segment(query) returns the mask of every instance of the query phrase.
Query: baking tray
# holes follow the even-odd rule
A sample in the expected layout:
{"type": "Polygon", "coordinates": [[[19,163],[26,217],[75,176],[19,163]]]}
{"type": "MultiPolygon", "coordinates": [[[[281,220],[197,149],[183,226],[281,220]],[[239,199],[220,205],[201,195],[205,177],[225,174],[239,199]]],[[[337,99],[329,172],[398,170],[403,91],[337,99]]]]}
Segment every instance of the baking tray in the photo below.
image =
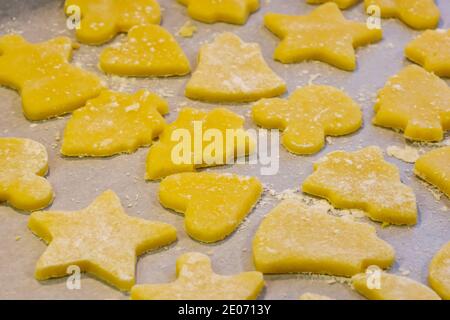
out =
{"type": "MultiPolygon", "coordinates": [[[[37,123],[27,122],[22,113],[20,96],[12,90],[0,87],[0,135],[32,138],[44,144],[48,148],[50,170],[48,178],[57,194],[51,210],[74,210],[84,208],[101,192],[110,188],[119,195],[127,212],[134,216],[171,223],[178,229],[178,241],[168,248],[142,256],[137,265],[137,283],[157,283],[175,280],[175,259],[184,252],[195,251],[206,253],[212,258],[214,271],[221,274],[232,274],[253,269],[251,243],[254,234],[263,217],[279,202],[280,194],[299,188],[301,183],[312,171],[312,163],[329,152],[342,149],[351,151],[364,146],[377,145],[384,149],[392,145],[403,147],[405,143],[403,136],[391,130],[375,127],[371,123],[375,95],[389,77],[408,64],[403,55],[404,45],[418,34],[397,20],[383,20],[384,38],[383,42],[358,49],[358,69],[354,72],[345,72],[318,61],[284,65],[273,60],[272,53],[279,40],[263,27],[263,16],[268,11],[291,14],[305,14],[315,8],[299,0],[261,0],[261,10],[251,16],[246,26],[235,26],[221,23],[210,25],[194,21],[199,30],[192,39],[177,37],[195,69],[198,49],[201,44],[212,41],[217,33],[228,31],[234,32],[247,42],[258,42],[270,67],[287,82],[290,94],[298,86],[304,86],[310,82],[332,85],[343,89],[360,104],[364,112],[364,127],[353,135],[331,139],[322,151],[312,156],[295,156],[280,147],[280,173],[274,176],[260,176],[258,165],[237,165],[212,168],[214,172],[231,172],[243,175],[256,175],[271,191],[265,192],[263,199],[236,232],[224,241],[213,245],[206,245],[188,238],[183,227],[183,217],[161,207],[157,197],[158,183],[144,182],[145,160],[148,149],[144,148],[133,154],[101,159],[67,159],[60,156],[60,137],[68,117],[37,123]]],[[[28,216],[5,206],[0,206],[0,299],[129,299],[127,295],[88,275],[82,275],[80,290],[67,290],[65,278],[39,282],[33,276],[36,261],[47,247],[26,228],[28,216]]],[[[387,160],[400,168],[402,180],[415,190],[419,211],[419,223],[414,227],[382,227],[366,218],[361,219],[375,226],[380,237],[390,243],[396,250],[396,261],[390,272],[407,276],[426,284],[428,264],[439,248],[450,239],[450,218],[449,201],[444,195],[440,200],[412,172],[413,165],[386,156],[387,160]]],[[[0,35],[16,31],[32,42],[43,41],[62,34],[74,38],[72,31],[66,29],[66,18],[63,12],[63,1],[43,0],[0,0],[0,35]]],[[[218,105],[191,101],[183,96],[184,88],[189,77],[158,79],[143,79],[106,77],[97,69],[98,57],[102,47],[83,46],[74,55],[74,63],[98,74],[107,81],[111,89],[129,92],[144,88],[163,95],[170,102],[171,112],[167,117],[168,122],[175,120],[180,107],[187,106],[210,109],[218,105]]],[[[342,278],[295,274],[289,275],[265,275],[266,286],[259,299],[297,299],[300,294],[307,292],[319,293],[338,299],[362,299],[342,278]]],[[[175,0],[159,0],[163,13],[162,25],[174,35],[188,19],[185,6],[177,4],[175,0]]],[[[442,16],[440,28],[450,28],[450,1],[437,0],[442,16]]],[[[246,127],[255,128],[249,116],[251,104],[235,104],[227,107],[246,117],[246,127]]],[[[348,18],[363,22],[367,18],[361,3],[343,13],[348,18]]],[[[424,151],[430,147],[420,146],[424,151]]],[[[121,35],[113,41],[120,41],[121,35]]]]}

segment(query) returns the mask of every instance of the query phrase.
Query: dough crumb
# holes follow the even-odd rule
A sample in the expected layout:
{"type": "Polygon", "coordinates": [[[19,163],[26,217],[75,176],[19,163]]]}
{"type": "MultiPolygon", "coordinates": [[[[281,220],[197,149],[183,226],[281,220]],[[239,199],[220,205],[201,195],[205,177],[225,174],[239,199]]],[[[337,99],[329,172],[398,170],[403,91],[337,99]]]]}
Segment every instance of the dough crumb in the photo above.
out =
{"type": "Polygon", "coordinates": [[[182,37],[187,38],[191,38],[197,31],[197,26],[196,26],[189,20],[179,29],[177,34],[182,37]]]}
{"type": "Polygon", "coordinates": [[[410,163],[415,163],[419,157],[420,156],[418,150],[412,147],[405,145],[405,147],[403,148],[395,146],[389,146],[387,149],[387,154],[392,157],[394,157],[405,162],[410,163]]]}

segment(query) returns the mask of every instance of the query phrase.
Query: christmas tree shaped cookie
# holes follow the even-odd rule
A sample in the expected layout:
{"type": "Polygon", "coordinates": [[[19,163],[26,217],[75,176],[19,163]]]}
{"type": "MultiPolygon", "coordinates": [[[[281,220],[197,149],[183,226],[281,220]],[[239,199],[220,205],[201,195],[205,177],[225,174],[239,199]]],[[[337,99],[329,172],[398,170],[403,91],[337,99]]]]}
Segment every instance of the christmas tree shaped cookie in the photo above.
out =
{"type": "Polygon", "coordinates": [[[450,145],[445,147],[440,148],[430,151],[423,155],[416,161],[414,170],[415,174],[424,180],[436,186],[450,198],[450,145]]]}
{"type": "Polygon", "coordinates": [[[171,34],[163,28],[157,25],[134,26],[128,33],[126,42],[119,45],[106,48],[101,54],[100,59],[100,67],[105,73],[124,76],[173,76],[184,75],[190,72],[190,65],[188,60],[183,51],[171,34]]]}
{"type": "Polygon", "coordinates": [[[206,111],[190,108],[183,108],[179,113],[178,119],[166,127],[156,143],[150,149],[147,160],[146,180],[156,180],[175,173],[194,171],[198,168],[230,164],[236,159],[254,153],[255,141],[243,128],[244,118],[224,108],[217,108],[210,111],[206,111]]]}
{"type": "Polygon", "coordinates": [[[409,43],[406,47],[405,52],[407,58],[416,63],[424,67],[427,71],[432,72],[439,76],[450,77],[450,29],[445,30],[441,29],[437,30],[427,30],[409,43]]]}
{"type": "Polygon", "coordinates": [[[328,2],[333,2],[337,4],[340,9],[346,9],[354,5],[360,1],[358,0],[306,0],[307,3],[312,4],[322,4],[328,2]]]}
{"type": "Polygon", "coordinates": [[[168,103],[158,96],[145,90],[141,90],[133,94],[122,93],[105,90],[96,98],[88,101],[86,106],[75,111],[65,128],[61,154],[68,156],[109,156],[121,153],[130,153],[142,146],[150,145],[154,139],[162,132],[165,126],[165,121],[161,115],[168,112],[168,103]]]}
{"type": "Polygon", "coordinates": [[[20,210],[31,211],[42,209],[50,204],[53,199],[53,191],[49,182],[43,176],[48,172],[48,159],[47,152],[44,146],[39,143],[29,139],[11,138],[0,138],[0,202],[5,201],[15,208],[20,210]]]}
{"type": "Polygon", "coordinates": [[[300,200],[294,198],[283,201],[266,216],[259,227],[253,240],[253,257],[256,269],[264,273],[284,273],[307,272],[343,276],[351,276],[363,271],[370,265],[376,265],[382,268],[390,267],[394,260],[394,250],[389,244],[378,238],[374,227],[365,223],[361,223],[331,215],[319,209],[309,207],[300,200]]]}
{"type": "Polygon", "coordinates": [[[436,5],[434,0],[365,0],[365,5],[367,9],[370,6],[376,6],[380,9],[381,17],[386,18],[398,18],[410,27],[416,29],[432,29],[436,28],[439,22],[440,14],[438,7],[436,5]]]}
{"type": "Polygon", "coordinates": [[[31,215],[28,225],[32,232],[49,244],[47,249],[37,262],[35,273],[36,279],[41,280],[66,276],[68,266],[77,265],[82,271],[90,273],[121,290],[129,291],[135,282],[136,257],[146,252],[169,244],[176,240],[176,229],[167,223],[154,222],[128,216],[124,211],[116,194],[111,191],[106,191],[94,200],[90,206],[83,210],[70,212],[60,212],[56,211],[36,212],[31,215]]]}
{"type": "Polygon", "coordinates": [[[411,65],[406,67],[396,75],[390,78],[384,88],[379,91],[375,109],[376,114],[373,120],[373,124],[381,126],[403,130],[405,138],[420,141],[441,141],[444,137],[444,132],[450,129],[450,89],[446,82],[434,75],[415,65],[411,65]]]}
{"type": "Polygon", "coordinates": [[[183,213],[185,217],[185,227],[187,232],[192,238],[204,242],[214,242],[222,240],[236,229],[258,200],[262,192],[262,186],[257,178],[226,174],[219,174],[207,172],[199,173],[184,173],[172,175],[164,179],[160,185],[159,196],[160,201],[164,207],[183,213]]]}
{"type": "Polygon", "coordinates": [[[99,77],[69,64],[74,46],[70,39],[63,37],[55,38],[46,42],[35,44],[29,43],[19,35],[6,35],[0,38],[0,84],[16,89],[21,94],[24,113],[29,120],[43,120],[70,112],[84,105],[87,100],[98,95],[102,88],[99,77]]]}
{"type": "Polygon", "coordinates": [[[433,258],[429,267],[429,274],[428,279],[431,286],[442,298],[446,300],[450,300],[450,241],[447,244],[443,246],[433,258]]]}
{"type": "Polygon", "coordinates": [[[117,34],[121,32],[127,32],[133,27],[138,25],[159,24],[161,20],[161,13],[159,5],[156,0],[135,0],[131,1],[115,0],[66,0],[65,5],[66,14],[72,19],[80,18],[79,24],[76,29],[76,34],[78,41],[87,44],[95,45],[104,43],[110,40],[117,34]],[[81,15],[78,18],[77,14],[81,15]]]}
{"type": "Polygon", "coordinates": [[[236,275],[226,276],[215,274],[212,269],[209,257],[200,253],[191,252],[184,254],[177,259],[176,266],[176,272],[177,278],[174,282],[162,284],[147,284],[134,286],[131,291],[131,299],[136,300],[252,300],[257,298],[264,285],[263,275],[259,272],[254,271],[241,273],[236,275]]]}
{"type": "Polygon", "coordinates": [[[417,220],[417,212],[416,199],[412,189],[401,182],[398,168],[384,160],[382,152],[379,148],[371,146],[352,153],[341,151],[332,152],[314,164],[314,173],[305,180],[302,187],[304,192],[328,199],[336,208],[359,209],[364,210],[372,220],[401,225],[414,225],[417,220]]]}
{"type": "Polygon", "coordinates": [[[259,0],[219,0],[221,1],[213,0],[178,0],[178,2],[186,6],[187,6],[189,16],[194,19],[207,23],[222,22],[241,25],[245,24],[250,14],[258,10],[259,8],[259,0]]]}
{"type": "Polygon", "coordinates": [[[291,63],[300,62],[306,60],[318,60],[332,65],[341,69],[351,71],[356,68],[356,63],[355,48],[361,46],[382,40],[382,33],[381,29],[369,29],[365,23],[357,22],[346,20],[336,4],[331,2],[322,5],[313,11],[309,15],[301,16],[295,16],[283,14],[270,13],[266,14],[264,19],[266,27],[278,37],[282,40],[276,49],[274,54],[274,58],[283,63],[291,63]]]}
{"type": "Polygon", "coordinates": [[[380,270],[378,274],[374,273],[361,273],[352,277],[352,285],[357,292],[371,300],[440,300],[439,296],[432,290],[428,287],[420,283],[406,277],[389,274],[380,270]]]}
{"type": "Polygon", "coordinates": [[[329,86],[310,85],[296,90],[288,100],[276,98],[261,100],[254,105],[252,111],[254,122],[260,126],[270,129],[278,129],[283,130],[282,143],[290,152],[297,154],[310,154],[318,152],[324,146],[325,136],[328,135],[337,136],[349,134],[359,129],[362,124],[362,113],[359,106],[347,95],[343,92],[333,87],[329,86]]]}
{"type": "Polygon", "coordinates": [[[286,91],[286,85],[284,81],[273,72],[265,62],[258,44],[254,43],[245,43],[237,36],[232,33],[223,33],[216,37],[213,43],[203,45],[200,50],[198,61],[198,66],[187,85],[185,93],[187,97],[197,100],[202,100],[220,102],[240,102],[253,101],[263,98],[274,97],[280,95],[286,91]]]}

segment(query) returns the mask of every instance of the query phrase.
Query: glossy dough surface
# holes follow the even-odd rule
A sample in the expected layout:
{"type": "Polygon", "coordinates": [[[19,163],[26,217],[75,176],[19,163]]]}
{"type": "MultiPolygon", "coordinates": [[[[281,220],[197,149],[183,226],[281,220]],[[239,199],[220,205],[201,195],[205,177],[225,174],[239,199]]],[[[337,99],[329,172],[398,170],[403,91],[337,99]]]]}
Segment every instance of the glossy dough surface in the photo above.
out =
{"type": "Polygon", "coordinates": [[[230,276],[224,276],[216,274],[212,270],[210,258],[204,254],[191,252],[184,254],[177,259],[176,266],[176,270],[177,278],[174,282],[162,284],[147,284],[134,286],[131,292],[131,299],[136,300],[252,300],[257,298],[264,285],[263,275],[259,272],[253,271],[230,276]]]}
{"type": "Polygon", "coordinates": [[[382,268],[388,268],[394,261],[394,250],[389,244],[377,237],[375,228],[369,224],[356,222],[331,215],[320,210],[309,208],[298,199],[289,199],[283,201],[266,216],[259,227],[253,240],[253,256],[256,270],[266,273],[283,273],[308,272],[344,276],[351,276],[364,270],[368,265],[377,265],[382,268]]]}
{"type": "Polygon", "coordinates": [[[53,199],[53,191],[51,185],[44,177],[48,170],[48,158],[46,149],[43,145],[33,140],[17,138],[0,138],[0,202],[5,201],[15,208],[20,210],[31,211],[42,209],[50,204],[53,199]]]}
{"type": "Polygon", "coordinates": [[[268,129],[278,129],[283,130],[282,143],[290,152],[297,154],[312,154],[321,150],[324,145],[326,135],[339,136],[349,134],[359,129],[362,124],[362,113],[360,108],[350,97],[340,90],[331,86],[315,85],[310,85],[302,88],[296,89],[288,99],[273,98],[261,100],[254,104],[252,111],[253,121],[258,125],[268,129]]]}
{"type": "Polygon", "coordinates": [[[151,145],[153,140],[162,132],[165,126],[165,121],[161,115],[168,112],[168,103],[158,96],[145,90],[141,90],[133,94],[116,92],[105,90],[100,96],[87,102],[86,106],[75,111],[69,120],[64,131],[64,135],[61,153],[67,156],[109,156],[121,153],[132,153],[140,147],[151,145]]]}
{"type": "Polygon", "coordinates": [[[354,152],[336,151],[329,154],[314,164],[314,173],[303,182],[302,188],[304,192],[328,199],[336,208],[352,208],[364,210],[369,217],[376,221],[402,225],[414,225],[417,221],[417,212],[416,199],[412,189],[401,182],[398,168],[384,160],[382,152],[378,147],[370,146],[354,152]]]}

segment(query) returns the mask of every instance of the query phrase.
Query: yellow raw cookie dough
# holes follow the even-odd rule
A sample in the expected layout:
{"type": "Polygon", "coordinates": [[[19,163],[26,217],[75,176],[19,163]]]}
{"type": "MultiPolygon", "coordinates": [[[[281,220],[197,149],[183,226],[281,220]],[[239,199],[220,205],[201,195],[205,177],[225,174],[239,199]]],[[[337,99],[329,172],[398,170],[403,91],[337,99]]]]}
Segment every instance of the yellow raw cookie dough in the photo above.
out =
{"type": "Polygon", "coordinates": [[[323,148],[326,135],[338,136],[349,134],[359,129],[362,124],[362,113],[359,106],[350,97],[340,90],[331,86],[315,85],[311,85],[296,90],[287,100],[278,98],[260,100],[253,106],[252,111],[253,121],[258,125],[270,129],[278,129],[283,130],[282,143],[290,152],[297,154],[312,154],[319,151],[323,148]]]}
{"type": "Polygon", "coordinates": [[[423,155],[416,161],[414,170],[415,174],[424,180],[436,186],[450,198],[450,145],[445,147],[440,148],[430,151],[423,155]]]}
{"type": "Polygon", "coordinates": [[[121,32],[127,32],[133,27],[138,25],[159,24],[161,20],[161,12],[159,4],[156,0],[134,0],[130,1],[124,0],[66,0],[65,5],[65,13],[72,18],[77,13],[73,9],[78,7],[81,15],[79,26],[76,30],[76,35],[78,40],[83,43],[92,45],[96,45],[104,43],[110,40],[121,32]]]}
{"type": "Polygon", "coordinates": [[[287,199],[282,202],[265,217],[258,229],[253,240],[253,257],[256,269],[264,273],[284,273],[307,272],[340,276],[351,276],[365,270],[367,266],[374,265],[384,268],[391,266],[394,260],[394,250],[389,244],[377,237],[375,228],[371,225],[331,215],[321,210],[309,207],[300,200],[296,199],[287,199]]]}
{"type": "Polygon", "coordinates": [[[299,300],[332,300],[336,300],[327,296],[311,293],[304,293],[306,294],[302,294],[299,298],[299,300]]]}
{"type": "Polygon", "coordinates": [[[183,51],[172,35],[162,27],[157,25],[134,26],[129,32],[125,42],[117,46],[112,46],[104,49],[100,56],[100,67],[105,73],[123,76],[180,76],[190,73],[190,63],[183,51]]]}
{"type": "Polygon", "coordinates": [[[177,259],[176,266],[176,271],[177,279],[171,283],[135,285],[131,291],[131,299],[136,300],[255,300],[264,286],[263,276],[260,272],[252,271],[230,276],[224,276],[216,274],[212,270],[210,258],[204,254],[192,252],[184,254],[177,259]]]}
{"type": "Polygon", "coordinates": [[[305,1],[309,4],[322,4],[328,2],[333,2],[337,4],[340,9],[346,9],[354,5],[360,1],[361,0],[307,0],[305,1]]]}
{"type": "Polygon", "coordinates": [[[135,283],[135,277],[136,257],[148,251],[170,244],[176,240],[176,229],[169,224],[145,220],[129,216],[124,212],[119,199],[113,191],[108,190],[95,199],[93,203],[83,210],[69,212],[65,211],[43,211],[33,213],[30,217],[28,225],[32,232],[49,244],[47,249],[38,260],[35,271],[35,277],[39,280],[66,276],[68,266],[77,265],[82,271],[90,273],[123,291],[128,291],[135,283]]]}
{"type": "Polygon", "coordinates": [[[146,180],[153,180],[159,179],[175,173],[194,171],[198,168],[222,165],[232,163],[234,159],[254,153],[255,141],[243,127],[244,123],[244,118],[224,108],[216,108],[210,111],[204,111],[192,108],[183,108],[179,113],[178,119],[166,127],[156,143],[150,148],[147,159],[146,180]]]}
{"type": "Polygon", "coordinates": [[[69,64],[75,46],[69,38],[63,37],[54,38],[46,42],[35,44],[29,43],[20,35],[11,34],[0,37],[0,84],[16,89],[21,94],[24,114],[30,120],[43,120],[71,112],[84,105],[87,100],[98,95],[102,88],[100,79],[93,74],[69,64]]]}
{"type": "Polygon", "coordinates": [[[53,199],[53,191],[51,185],[44,177],[48,170],[48,158],[46,149],[43,145],[32,140],[19,138],[0,138],[0,202],[4,201],[8,202],[11,206],[20,210],[31,211],[42,209],[50,204],[53,199]]]}
{"type": "Polygon", "coordinates": [[[433,258],[429,267],[429,273],[428,278],[430,285],[442,298],[446,300],[450,300],[450,241],[447,244],[443,246],[433,258]]]}
{"type": "Polygon", "coordinates": [[[336,208],[359,209],[364,210],[371,220],[400,225],[414,225],[417,221],[417,210],[416,199],[412,189],[401,182],[398,168],[384,160],[382,152],[378,147],[372,146],[354,152],[336,151],[329,154],[314,164],[314,172],[303,183],[303,192],[328,199],[336,208]]]}
{"type": "Polygon", "coordinates": [[[405,138],[418,141],[439,141],[443,140],[445,131],[450,130],[450,89],[446,82],[433,74],[416,65],[410,65],[401,70],[400,72],[389,79],[385,87],[378,92],[378,98],[374,108],[376,113],[372,123],[381,126],[403,130],[405,138]]]}
{"type": "Polygon", "coordinates": [[[416,29],[432,29],[436,28],[439,22],[440,14],[438,7],[436,5],[434,0],[365,0],[366,9],[370,6],[374,5],[380,8],[381,17],[386,18],[398,18],[410,27],[416,29]]]}
{"type": "Polygon", "coordinates": [[[198,20],[205,23],[209,23],[222,22],[242,25],[246,23],[249,15],[259,9],[259,0],[185,0],[178,0],[179,3],[187,6],[189,16],[194,19],[198,20]]]}
{"type": "Polygon", "coordinates": [[[64,131],[64,136],[61,153],[66,156],[76,156],[80,157],[89,156],[97,157],[110,156],[121,153],[132,153],[140,147],[151,145],[153,140],[162,132],[165,126],[165,121],[162,115],[168,113],[168,103],[159,96],[142,89],[134,94],[116,92],[105,90],[96,98],[88,101],[86,106],[75,111],[68,122],[64,131]]]}
{"type": "Polygon", "coordinates": [[[355,48],[382,40],[382,33],[381,29],[370,29],[363,23],[346,20],[335,3],[326,3],[314,10],[309,15],[299,16],[295,16],[283,14],[269,13],[265,15],[264,21],[266,27],[278,37],[282,40],[276,49],[274,54],[274,58],[283,63],[291,63],[300,62],[306,60],[318,60],[329,64],[341,69],[349,71],[355,70],[356,64],[355,48]]]}
{"type": "Polygon", "coordinates": [[[406,57],[412,61],[424,67],[427,71],[432,72],[439,76],[446,77],[450,77],[450,29],[446,30],[442,29],[436,30],[427,30],[409,43],[406,47],[405,52],[406,57]]]}
{"type": "Polygon", "coordinates": [[[206,172],[199,173],[182,173],[169,176],[160,183],[159,196],[161,204],[165,207],[184,214],[186,231],[192,238],[204,242],[214,242],[222,240],[235,230],[257,202],[262,192],[262,185],[257,178],[241,176],[230,174],[221,174],[206,172]]]}
{"type": "Polygon", "coordinates": [[[358,274],[352,277],[352,285],[356,291],[365,297],[371,300],[441,300],[437,294],[428,287],[420,283],[406,277],[398,276],[379,271],[379,279],[373,282],[379,281],[375,286],[370,277],[376,276],[365,273],[358,274]]]}
{"type": "Polygon", "coordinates": [[[198,65],[196,70],[187,84],[185,93],[190,99],[220,102],[241,102],[254,101],[262,98],[266,98],[278,96],[282,94],[286,91],[286,83],[270,69],[262,57],[260,46],[255,43],[244,43],[239,37],[232,33],[221,33],[216,37],[213,43],[203,45],[200,50],[198,58],[198,65]]]}

